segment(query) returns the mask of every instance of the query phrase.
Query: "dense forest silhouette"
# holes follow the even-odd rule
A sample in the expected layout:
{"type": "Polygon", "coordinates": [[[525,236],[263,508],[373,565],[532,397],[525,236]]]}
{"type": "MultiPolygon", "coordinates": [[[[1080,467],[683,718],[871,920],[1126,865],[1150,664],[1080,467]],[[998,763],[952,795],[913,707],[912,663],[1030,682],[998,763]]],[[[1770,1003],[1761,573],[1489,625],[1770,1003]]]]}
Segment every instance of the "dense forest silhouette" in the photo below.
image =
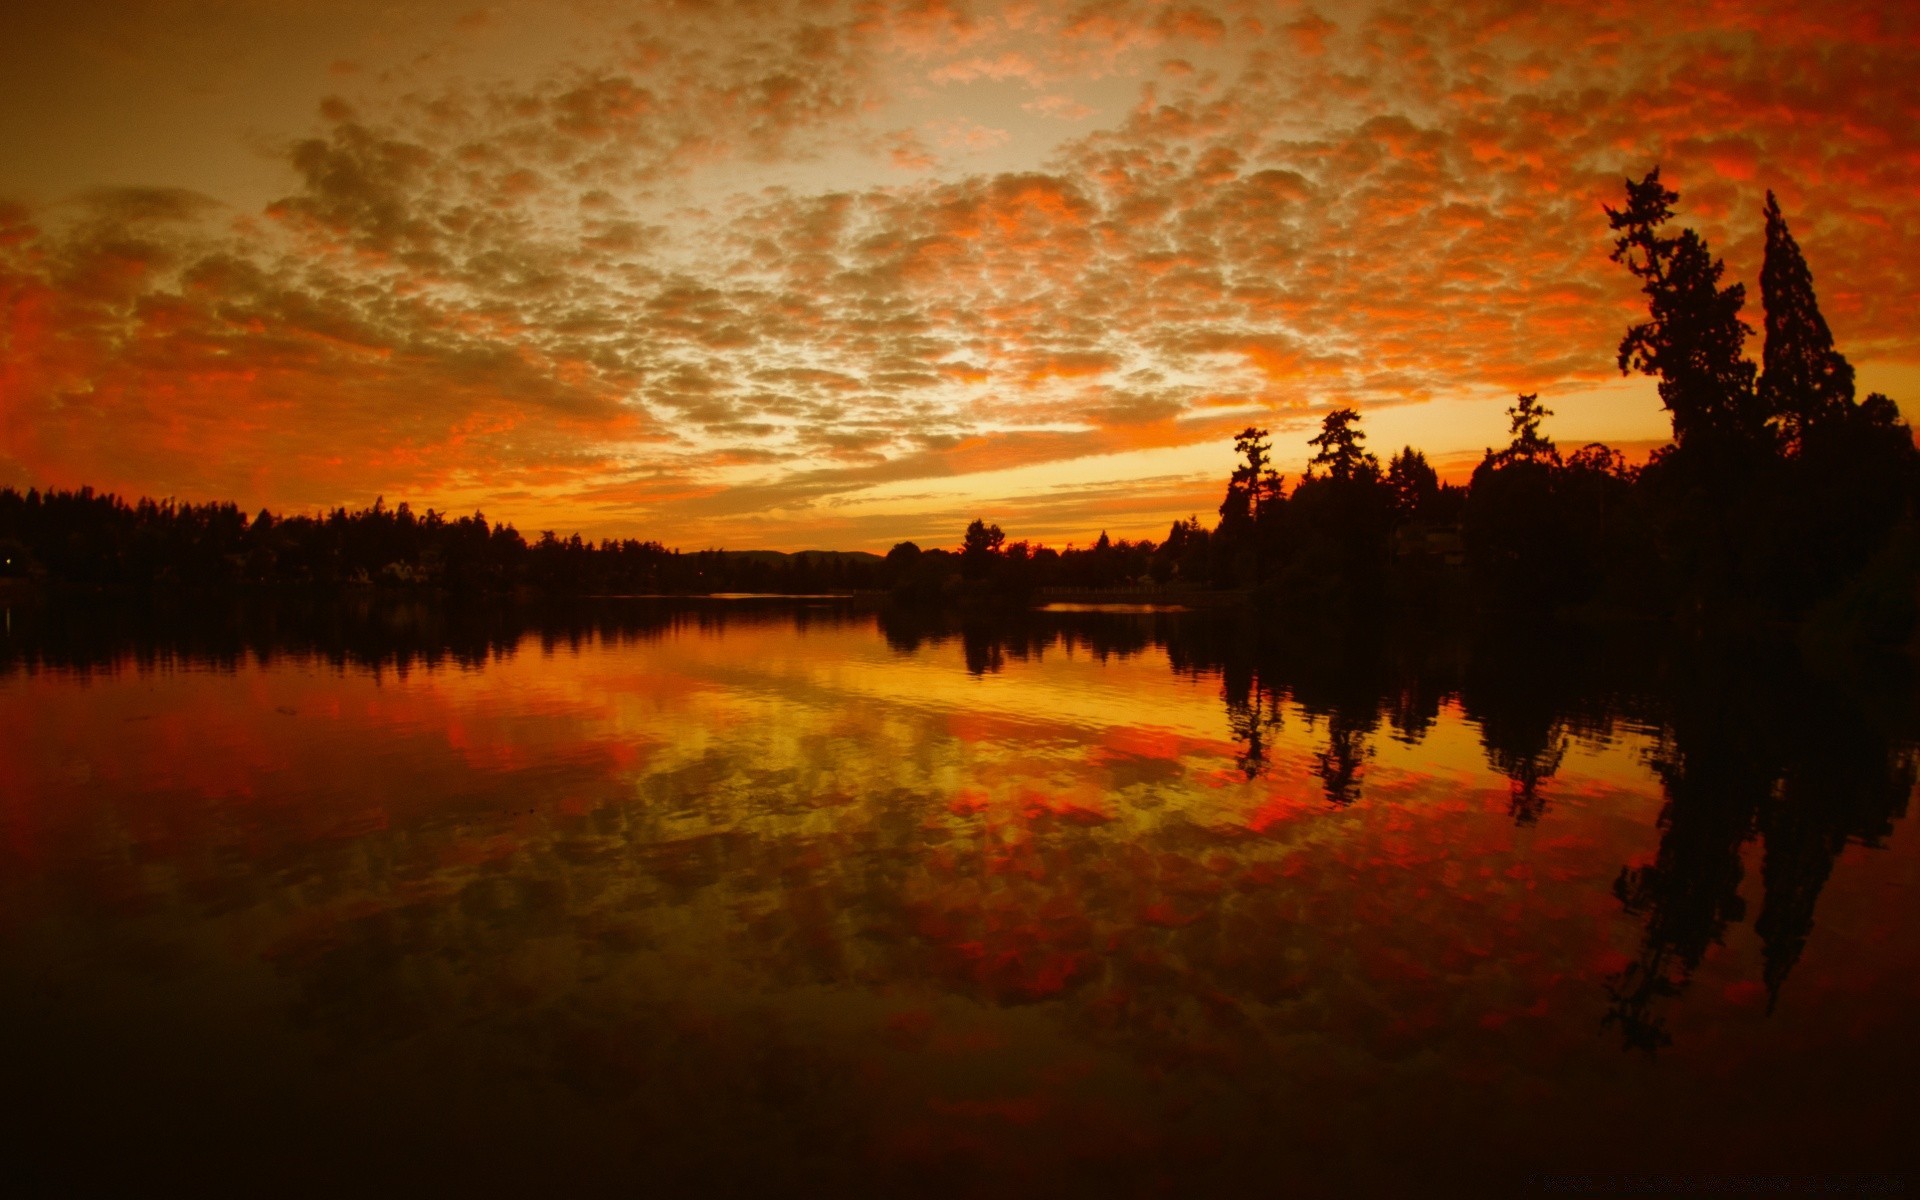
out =
{"type": "Polygon", "coordinates": [[[1245,592],[1259,607],[1325,613],[1449,606],[1705,620],[1815,620],[1860,640],[1899,641],[1912,635],[1920,552],[1913,509],[1920,467],[1910,431],[1887,396],[1855,397],[1854,376],[1820,312],[1810,270],[1771,192],[1765,205],[1766,251],[1760,280],[1765,332],[1758,366],[1746,355],[1745,286],[1722,283],[1723,266],[1693,229],[1670,230],[1678,197],[1654,171],[1626,185],[1625,204],[1605,211],[1616,240],[1612,258],[1641,283],[1648,315],[1627,330],[1617,350],[1620,370],[1652,376],[1672,420],[1673,440],[1639,467],[1601,443],[1562,453],[1546,428],[1552,411],[1533,393],[1512,405],[1509,444],[1489,449],[1465,486],[1444,485],[1422,451],[1407,446],[1381,464],[1351,407],[1325,413],[1306,473],[1290,487],[1275,470],[1268,431],[1249,427],[1235,440],[1240,456],[1213,524],[1178,519],[1161,542],[1108,539],[1065,551],[1009,538],[998,526],[976,519],[954,549],[898,544],[888,555],[670,550],[658,541],[524,537],[510,525],[384,505],[305,516],[248,515],[233,504],[180,504],[76,491],[0,491],[0,574],[87,586],[212,585],[380,586],[484,593],[529,588],[555,594],[883,591],[905,605],[1020,603],[1047,589],[1245,592]]]}

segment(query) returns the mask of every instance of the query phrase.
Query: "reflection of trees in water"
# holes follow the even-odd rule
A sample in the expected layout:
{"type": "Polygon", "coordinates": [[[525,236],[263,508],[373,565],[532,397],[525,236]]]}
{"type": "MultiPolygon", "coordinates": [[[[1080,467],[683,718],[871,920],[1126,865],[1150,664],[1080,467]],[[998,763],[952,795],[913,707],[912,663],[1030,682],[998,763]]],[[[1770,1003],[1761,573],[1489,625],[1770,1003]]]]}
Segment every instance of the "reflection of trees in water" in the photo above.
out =
{"type": "Polygon", "coordinates": [[[1611,1003],[1607,1019],[1633,1048],[1652,1050],[1670,1041],[1658,1002],[1681,993],[1713,945],[1723,942],[1727,927],[1744,920],[1742,849],[1777,777],[1775,729],[1777,709],[1763,693],[1758,671],[1701,664],[1702,669],[1677,672],[1650,763],[1667,797],[1659,821],[1661,840],[1652,862],[1622,868],[1613,888],[1625,911],[1644,921],[1641,954],[1607,982],[1611,1003]]]}
{"type": "Polygon", "coordinates": [[[1761,906],[1753,927],[1761,942],[1769,1012],[1777,1005],[1782,985],[1805,949],[1820,893],[1845,845],[1880,846],[1906,808],[1915,779],[1912,755],[1875,727],[1848,696],[1789,665],[1751,655],[1730,660],[1696,659],[1673,673],[1652,765],[1666,794],[1658,847],[1652,862],[1622,869],[1614,890],[1625,908],[1645,922],[1640,954],[1608,982],[1611,1005],[1607,1020],[1620,1028],[1629,1047],[1652,1051],[1670,1042],[1661,1003],[1682,993],[1712,946],[1723,941],[1728,927],[1746,918],[1743,853],[1750,840],[1761,839],[1761,906]]]}
{"type": "MultiPolygon", "coordinates": [[[[1219,673],[1229,735],[1237,745],[1236,764],[1247,780],[1257,779],[1267,771],[1269,750],[1274,738],[1283,731],[1285,692],[1266,685],[1247,662],[1235,660],[1221,664],[1219,673]]],[[[1175,662],[1176,670],[1195,675],[1205,669],[1197,664],[1175,662]]]]}
{"type": "MultiPolygon", "coordinates": [[[[1485,648],[1475,656],[1467,669],[1462,698],[1468,717],[1477,724],[1489,766],[1509,779],[1509,811],[1518,825],[1535,824],[1546,810],[1548,801],[1540,786],[1557,774],[1569,745],[1569,714],[1576,706],[1572,699],[1594,683],[1591,664],[1577,654],[1555,653],[1541,661],[1552,641],[1548,632],[1526,630],[1513,640],[1485,648]]],[[[1598,731],[1603,737],[1610,723],[1603,720],[1598,731]]]]}
{"type": "Polygon", "coordinates": [[[1170,626],[1165,649],[1175,670],[1185,673],[1216,672],[1220,676],[1230,734],[1242,745],[1237,763],[1249,780],[1270,771],[1271,736],[1280,730],[1285,707],[1294,705],[1315,737],[1324,729],[1324,744],[1313,754],[1307,771],[1319,780],[1330,803],[1345,805],[1360,797],[1365,763],[1373,756],[1371,741],[1385,716],[1400,735],[1417,739],[1437,716],[1440,700],[1417,681],[1401,688],[1378,638],[1290,639],[1264,635],[1242,622],[1210,614],[1207,619],[1170,626]]]}
{"type": "Polygon", "coordinates": [[[1883,847],[1897,818],[1904,816],[1915,785],[1916,767],[1913,748],[1894,745],[1840,704],[1818,704],[1802,715],[1778,788],[1760,813],[1758,828],[1764,844],[1761,872],[1766,898],[1754,927],[1763,940],[1769,1011],[1777,1003],[1780,986],[1801,956],[1812,929],[1815,902],[1843,848],[1851,842],[1867,848],[1883,847]]]}
{"type": "MultiPolygon", "coordinates": [[[[1750,918],[1742,851],[1762,839],[1759,918],[1769,999],[1774,1002],[1810,937],[1819,895],[1847,843],[1879,844],[1903,810],[1914,783],[1914,761],[1830,689],[1758,653],[1711,661],[1697,655],[1658,673],[1658,658],[1599,647],[1551,656],[1411,639],[1282,644],[1235,641],[1230,623],[1081,617],[915,626],[883,619],[882,629],[901,650],[951,644],[974,674],[1050,653],[1128,655],[1157,642],[1181,673],[1217,671],[1240,772],[1250,780],[1274,768],[1273,752],[1289,706],[1302,718],[1311,748],[1304,767],[1335,806],[1364,801],[1368,765],[1381,732],[1417,745],[1452,702],[1478,727],[1487,764],[1510,780],[1512,818],[1521,825],[1546,820],[1548,787],[1575,741],[1606,741],[1620,722],[1659,732],[1648,761],[1667,797],[1652,858],[1621,868],[1613,892],[1641,928],[1639,953],[1606,981],[1606,1019],[1630,1047],[1653,1051],[1670,1040],[1665,1011],[1732,927],[1750,918]]],[[[1038,796],[1002,804],[977,831],[963,823],[932,859],[923,854],[925,792],[909,786],[898,806],[861,801],[837,814],[842,839],[801,856],[832,867],[794,867],[801,842],[768,833],[749,834],[722,810],[831,791],[818,779],[768,775],[745,762],[700,762],[651,782],[649,812],[715,811],[715,833],[706,839],[628,828],[620,837],[643,875],[679,898],[723,888],[741,910],[776,892],[786,898],[757,917],[753,945],[787,954],[761,961],[777,977],[829,981],[904,969],[899,947],[924,946],[928,959],[908,969],[1003,1004],[1077,988],[1097,966],[1089,946],[1122,943],[1140,912],[1178,928],[1208,905],[1202,877],[1180,884],[1168,872],[1187,858],[1116,837],[1104,814],[1038,796]],[[1114,856],[1137,851],[1143,875],[1120,894],[1114,856]],[[869,936],[849,942],[838,922],[851,915],[869,936]],[[861,964],[876,953],[892,965],[861,964]]],[[[1205,953],[1187,963],[1182,976],[1210,971],[1205,953]]]]}
{"type": "MultiPolygon", "coordinates": [[[[1477,728],[1488,766],[1509,780],[1511,815],[1520,825],[1551,820],[1552,783],[1572,745],[1610,741],[1618,725],[1658,732],[1649,763],[1666,796],[1651,858],[1620,869],[1613,892],[1641,926],[1639,953],[1607,981],[1608,1020],[1630,1046],[1653,1050],[1670,1039],[1664,1012],[1731,927],[1749,918],[1743,853],[1759,839],[1757,917],[1770,1008],[1807,949],[1820,895],[1845,847],[1883,845],[1914,789],[1915,763],[1905,731],[1867,718],[1891,707],[1761,653],[1688,653],[1668,662],[1647,648],[1535,629],[1476,641],[1396,631],[1286,636],[1217,612],[1192,616],[1025,613],[999,620],[882,612],[878,628],[900,653],[950,646],[976,675],[1055,652],[1105,659],[1161,646],[1175,672],[1217,677],[1240,772],[1250,780],[1275,769],[1275,747],[1291,706],[1311,743],[1304,768],[1336,806],[1364,802],[1368,764],[1382,730],[1410,745],[1422,742],[1451,703],[1477,728]]],[[[725,801],[765,814],[770,798],[854,794],[869,784],[783,776],[735,761],[688,764],[679,775],[655,777],[649,809],[611,808],[591,820],[615,824],[524,861],[511,878],[463,881],[457,908],[419,906],[357,921],[346,946],[305,959],[312,1004],[346,1003],[422,948],[504,933],[505,912],[530,939],[564,892],[577,907],[583,886],[608,887],[601,932],[609,948],[644,944],[655,935],[627,915],[722,885],[738,897],[787,896],[780,907],[757,914],[753,944],[785,949],[775,975],[834,980],[861,972],[836,930],[848,914],[904,944],[919,937],[897,909],[923,832],[924,794],[910,789],[849,808],[831,824],[854,840],[843,845],[752,835],[730,819],[699,835],[638,825],[725,801]],[[639,873],[601,875],[584,864],[619,859],[639,873]],[[795,863],[815,859],[836,864],[831,877],[795,863]]],[[[367,597],[341,603],[251,601],[182,612],[128,604],[14,612],[14,637],[0,644],[0,671],[189,658],[229,667],[286,656],[401,670],[448,661],[481,665],[534,641],[553,648],[653,638],[684,625],[872,621],[846,608],[643,604],[445,607],[367,597]]],[[[977,888],[1027,896],[1003,907],[928,916],[953,945],[978,949],[925,969],[967,979],[1000,999],[1075,973],[1074,948],[1089,935],[1086,913],[1155,911],[1174,922],[1205,902],[1162,898],[1116,903],[1113,877],[1073,852],[1040,859],[1028,825],[1098,833],[1099,814],[1032,804],[972,849],[988,867],[977,888]],[[1025,921],[1019,914],[1047,909],[1056,923],[1025,921]]],[[[447,847],[422,837],[417,845],[438,855],[447,847]]]]}
{"type": "Polygon", "coordinates": [[[415,595],[365,589],[338,596],[263,592],[204,596],[171,594],[84,596],[9,605],[8,637],[0,638],[0,674],[41,669],[101,670],[177,661],[234,669],[249,662],[265,665],[284,659],[399,672],[450,665],[474,667],[515,655],[524,644],[537,644],[544,651],[654,640],[683,627],[715,631],[729,626],[780,624],[804,631],[808,626],[871,622],[871,616],[844,604],[707,600],[565,599],[527,602],[424,600],[415,595]]]}
{"type": "Polygon", "coordinates": [[[1643,923],[1641,953],[1608,981],[1608,1024],[1619,1027],[1628,1046],[1652,1050],[1670,1040],[1660,1008],[1681,992],[1729,927],[1747,919],[1742,851],[1756,837],[1762,840],[1761,905],[1753,928],[1762,941],[1770,1009],[1808,941],[1818,897],[1846,844],[1881,845],[1914,789],[1915,758],[1884,730],[1876,729],[1842,689],[1817,683],[1790,657],[1748,648],[1716,657],[1693,650],[1661,672],[1662,654],[1583,631],[1505,628],[1469,641],[1380,629],[1290,636],[1214,613],[1198,621],[1133,623],[1129,635],[1147,634],[1163,645],[1176,672],[1217,673],[1239,768],[1249,780],[1269,771],[1286,707],[1297,709],[1315,741],[1306,766],[1332,804],[1344,806],[1362,799],[1374,739],[1384,721],[1396,739],[1417,745],[1452,701],[1479,730],[1487,764],[1509,780],[1511,816],[1520,825],[1537,824],[1548,811],[1552,782],[1574,742],[1606,744],[1620,724],[1659,732],[1650,763],[1666,795],[1657,850],[1650,862],[1622,868],[1613,888],[1624,909],[1643,923]]]}
{"type": "Polygon", "coordinates": [[[1539,784],[1557,773],[1566,749],[1566,738],[1556,737],[1544,753],[1537,752],[1510,754],[1489,748],[1489,760],[1492,766],[1508,776],[1511,782],[1510,811],[1519,824],[1533,824],[1545,810],[1546,802],[1539,792],[1539,784]]]}
{"type": "Polygon", "coordinates": [[[1237,695],[1230,691],[1226,699],[1226,714],[1230,734],[1239,747],[1235,763],[1249,781],[1258,778],[1266,769],[1268,740],[1281,732],[1284,726],[1281,697],[1262,688],[1245,686],[1237,695]]]}
{"type": "Polygon", "coordinates": [[[1373,722],[1350,724],[1347,714],[1337,710],[1327,716],[1327,746],[1315,754],[1311,771],[1321,781],[1329,801],[1338,805],[1350,804],[1359,797],[1362,766],[1373,754],[1369,738],[1376,728],[1373,722]]]}
{"type": "Polygon", "coordinates": [[[878,614],[879,629],[890,646],[904,655],[958,641],[966,669],[974,675],[997,673],[1010,661],[1023,662],[1041,658],[1055,648],[1069,654],[1085,653],[1102,662],[1109,657],[1127,658],[1164,641],[1166,624],[1174,618],[1166,614],[1054,614],[1017,610],[985,614],[955,614],[937,609],[885,607],[878,614]]]}
{"type": "Polygon", "coordinates": [[[1438,671],[1413,670],[1402,674],[1386,697],[1387,718],[1395,740],[1414,746],[1424,739],[1437,722],[1441,708],[1451,696],[1451,689],[1438,671]]]}

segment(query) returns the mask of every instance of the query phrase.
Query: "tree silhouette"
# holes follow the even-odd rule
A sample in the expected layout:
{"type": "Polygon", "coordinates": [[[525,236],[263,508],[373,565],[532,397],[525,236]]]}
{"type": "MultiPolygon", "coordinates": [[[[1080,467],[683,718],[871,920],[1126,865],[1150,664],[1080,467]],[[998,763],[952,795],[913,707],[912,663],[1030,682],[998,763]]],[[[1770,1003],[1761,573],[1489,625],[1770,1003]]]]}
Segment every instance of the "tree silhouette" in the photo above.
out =
{"type": "Polygon", "coordinates": [[[1250,426],[1235,437],[1235,448],[1243,460],[1233,472],[1219,510],[1220,518],[1209,552],[1213,581],[1224,586],[1257,582],[1270,556],[1278,517],[1285,500],[1283,479],[1272,468],[1268,430],[1250,426]]]}
{"type": "Polygon", "coordinates": [[[1516,404],[1509,408],[1511,443],[1494,457],[1502,463],[1527,462],[1548,462],[1559,465],[1560,456],[1552,440],[1545,437],[1539,432],[1543,419],[1553,415],[1552,411],[1539,404],[1537,394],[1519,394],[1516,404]]]}
{"type": "Polygon", "coordinates": [[[1005,541],[1005,535],[997,524],[990,525],[977,517],[966,528],[960,548],[962,571],[968,578],[979,579],[985,576],[994,557],[998,555],[1005,541]]]}
{"type": "Polygon", "coordinates": [[[1508,410],[1512,442],[1500,451],[1489,449],[1472,476],[1463,514],[1463,534],[1474,579],[1482,600],[1499,606],[1547,609],[1586,598],[1594,589],[1598,532],[1578,505],[1598,498],[1584,474],[1563,464],[1554,442],[1540,431],[1543,421],[1553,413],[1538,402],[1537,394],[1522,394],[1508,410]]]}
{"type": "Polygon", "coordinates": [[[1854,370],[1835,348],[1831,333],[1820,311],[1810,271],[1772,192],[1768,192],[1764,211],[1766,219],[1766,249],[1761,281],[1765,336],[1758,392],[1764,408],[1779,421],[1787,446],[1798,452],[1812,433],[1843,421],[1854,402],[1854,370]]]}
{"type": "Polygon", "coordinates": [[[1315,466],[1326,466],[1328,477],[1342,482],[1362,476],[1377,477],[1379,473],[1378,460],[1359,446],[1367,436],[1356,427],[1361,415],[1353,408],[1341,408],[1328,413],[1323,420],[1321,432],[1309,440],[1309,445],[1317,447],[1317,453],[1310,461],[1309,470],[1315,466]]]}
{"type": "Polygon", "coordinates": [[[1235,448],[1245,461],[1233,471],[1229,484],[1229,502],[1242,506],[1249,517],[1257,520],[1263,507],[1278,501],[1283,495],[1283,478],[1271,469],[1271,448],[1267,429],[1249,427],[1236,436],[1235,448]]]}
{"type": "Polygon", "coordinates": [[[1207,575],[1209,533],[1196,516],[1174,521],[1165,540],[1153,551],[1148,572],[1157,583],[1166,584],[1178,579],[1184,582],[1204,582],[1207,575]]]}
{"type": "Polygon", "coordinates": [[[1619,347],[1618,362],[1623,375],[1633,369],[1660,379],[1659,394],[1673,418],[1675,443],[1682,448],[1704,442],[1760,443],[1767,439],[1766,414],[1755,393],[1753,364],[1743,357],[1744,339],[1751,331],[1739,316],[1745,300],[1744,285],[1719,286],[1724,264],[1712,256],[1705,242],[1690,228],[1673,237],[1662,233],[1679,195],[1661,184],[1657,166],[1641,181],[1626,181],[1627,203],[1623,209],[1605,208],[1612,229],[1618,234],[1611,257],[1640,280],[1649,305],[1649,320],[1630,326],[1619,347]]]}
{"type": "Polygon", "coordinates": [[[106,588],[192,587],[411,588],[467,594],[495,594],[528,585],[553,593],[697,593],[734,590],[805,592],[886,587],[897,570],[865,554],[745,552],[681,554],[649,539],[589,540],[548,531],[531,546],[511,525],[490,523],[483,514],[453,518],[430,509],[417,515],[406,502],[389,508],[381,497],[371,508],[278,516],[264,509],[252,518],[232,503],[197,505],[145,498],[132,503],[85,488],[73,492],[0,489],[0,547],[18,548],[16,572],[56,584],[106,588]]]}
{"type": "Polygon", "coordinates": [[[1421,451],[1405,445],[1388,463],[1387,480],[1393,490],[1397,515],[1405,522],[1424,517],[1440,494],[1440,484],[1437,474],[1421,451]]]}
{"type": "Polygon", "coordinates": [[[1319,434],[1308,441],[1318,452],[1291,497],[1275,541],[1283,560],[1276,572],[1279,587],[1291,602],[1326,613],[1349,613],[1377,604],[1383,595],[1392,557],[1392,534],[1396,518],[1396,494],[1381,473],[1378,460],[1360,446],[1365,436],[1357,427],[1360,415],[1349,407],[1327,413],[1319,434]]]}

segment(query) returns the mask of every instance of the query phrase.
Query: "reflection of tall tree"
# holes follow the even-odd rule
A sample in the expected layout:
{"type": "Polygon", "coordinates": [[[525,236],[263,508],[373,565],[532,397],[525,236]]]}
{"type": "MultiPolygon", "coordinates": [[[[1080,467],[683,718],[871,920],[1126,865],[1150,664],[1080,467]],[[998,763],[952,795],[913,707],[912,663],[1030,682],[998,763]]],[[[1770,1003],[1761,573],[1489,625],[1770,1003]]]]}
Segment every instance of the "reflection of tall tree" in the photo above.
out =
{"type": "Polygon", "coordinates": [[[1781,787],[1761,816],[1760,831],[1765,843],[1762,870],[1765,898],[1754,928],[1762,939],[1770,1011],[1777,1004],[1781,985],[1800,958],[1813,927],[1815,905],[1840,853],[1850,841],[1873,848],[1884,844],[1896,817],[1904,816],[1916,777],[1912,754],[1890,748],[1885,737],[1870,728],[1857,712],[1837,701],[1806,705],[1781,787]]]}
{"type": "Polygon", "coordinates": [[[1316,721],[1325,719],[1327,740],[1323,748],[1315,752],[1310,771],[1321,783],[1329,802],[1344,807],[1360,797],[1365,764],[1373,755],[1371,740],[1380,725],[1395,674],[1389,667],[1391,652],[1381,629],[1367,625],[1341,630],[1341,636],[1300,642],[1283,665],[1289,669],[1292,695],[1303,711],[1316,721]]]}
{"type": "Polygon", "coordinates": [[[1005,660],[1005,641],[995,636],[991,629],[970,625],[963,628],[961,632],[964,660],[969,673],[976,676],[998,672],[1003,669],[1005,660]]]}
{"type": "Polygon", "coordinates": [[[1540,646],[1566,640],[1564,633],[1548,629],[1530,630],[1518,636],[1510,628],[1502,639],[1480,646],[1467,671],[1461,699],[1470,719],[1479,726],[1488,764],[1509,779],[1511,815],[1518,824],[1534,824],[1548,807],[1540,786],[1557,773],[1568,745],[1567,727],[1584,691],[1600,695],[1588,661],[1576,651],[1549,656],[1538,653],[1540,646]]]}
{"type": "Polygon", "coordinates": [[[1211,664],[1220,671],[1229,731],[1241,748],[1237,762],[1250,780],[1266,769],[1270,737],[1282,727],[1282,704],[1288,700],[1298,705],[1316,727],[1324,719],[1330,741],[1315,755],[1310,772],[1326,786],[1329,798],[1344,805],[1357,797],[1362,765],[1371,754],[1367,739],[1377,729],[1387,690],[1381,680],[1377,631],[1368,630],[1368,637],[1322,642],[1275,637],[1206,638],[1169,651],[1211,664]]]}
{"type": "Polygon", "coordinates": [[[1282,729],[1282,696],[1268,691],[1249,675],[1237,673],[1224,679],[1225,703],[1230,734],[1240,747],[1235,761],[1249,781],[1265,772],[1268,736],[1282,729]]]}
{"type": "Polygon", "coordinates": [[[1763,837],[1762,908],[1754,928],[1762,940],[1770,1008],[1807,942],[1817,899],[1840,852],[1850,839],[1876,845],[1904,810],[1914,782],[1914,765],[1853,709],[1796,671],[1753,662],[1737,667],[1714,663],[1675,673],[1676,695],[1653,765],[1668,798],[1660,818],[1661,839],[1653,863],[1622,869],[1614,889],[1626,910],[1646,921],[1640,956],[1609,981],[1609,1023],[1620,1027],[1630,1047],[1653,1050],[1671,1040],[1658,1009],[1662,1000],[1680,994],[1712,945],[1744,917],[1742,848],[1755,835],[1763,837]]]}
{"type": "Polygon", "coordinates": [[[1373,755],[1370,739],[1378,723],[1377,715],[1363,715],[1353,709],[1335,709],[1327,715],[1327,746],[1315,754],[1311,771],[1322,782],[1328,801],[1341,806],[1351,805],[1359,796],[1364,765],[1373,755]]]}
{"type": "Polygon", "coordinates": [[[1650,1051],[1671,1041],[1656,1002],[1681,993],[1711,946],[1722,941],[1727,926],[1744,918],[1742,847],[1754,831],[1756,816],[1769,797],[1778,774],[1777,710],[1761,673],[1750,663],[1711,662],[1673,673],[1676,696],[1652,764],[1667,797],[1659,819],[1661,838],[1653,863],[1623,868],[1613,888],[1627,912],[1645,919],[1641,955],[1608,983],[1612,1002],[1607,1021],[1620,1027],[1629,1046],[1650,1051]]]}
{"type": "Polygon", "coordinates": [[[1550,730],[1544,744],[1536,748],[1531,746],[1520,752],[1513,752],[1491,741],[1488,746],[1489,762],[1498,770],[1507,775],[1510,781],[1510,812],[1517,824],[1534,824],[1545,811],[1546,801],[1539,791],[1539,784],[1557,773],[1567,746],[1567,739],[1556,730],[1550,730]]]}
{"type": "Polygon", "coordinates": [[[1653,763],[1668,798],[1659,821],[1662,834],[1654,862],[1635,868],[1623,867],[1613,889],[1627,911],[1646,920],[1641,956],[1610,981],[1610,1023],[1619,1024],[1630,1046],[1651,1050],[1671,1040],[1654,1005],[1658,999],[1680,994],[1712,945],[1721,942],[1727,925],[1743,919],[1741,848],[1752,832],[1755,812],[1770,790],[1772,773],[1755,753],[1742,753],[1726,739],[1730,730],[1709,728],[1683,732],[1678,726],[1653,763]]]}
{"type": "Polygon", "coordinates": [[[1440,710],[1449,693],[1449,687],[1435,671],[1416,669],[1408,672],[1402,682],[1387,698],[1387,719],[1396,739],[1410,745],[1416,745],[1422,741],[1437,721],[1440,710]]]}

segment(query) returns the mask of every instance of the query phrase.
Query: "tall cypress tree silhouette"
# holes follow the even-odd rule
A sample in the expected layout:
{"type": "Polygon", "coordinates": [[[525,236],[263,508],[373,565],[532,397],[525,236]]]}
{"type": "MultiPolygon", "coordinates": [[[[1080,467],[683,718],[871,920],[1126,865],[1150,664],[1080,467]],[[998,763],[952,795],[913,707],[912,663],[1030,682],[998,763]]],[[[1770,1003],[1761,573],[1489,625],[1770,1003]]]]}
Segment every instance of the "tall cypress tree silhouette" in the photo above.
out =
{"type": "Polygon", "coordinates": [[[1835,348],[1832,335],[1820,311],[1809,269],[1772,192],[1768,191],[1766,205],[1766,250],[1761,276],[1762,300],[1765,312],[1765,338],[1758,394],[1767,411],[1779,422],[1789,448],[1798,451],[1810,432],[1833,425],[1844,419],[1854,400],[1854,370],[1835,348]]]}
{"type": "Polygon", "coordinates": [[[1661,184],[1657,166],[1642,181],[1626,181],[1628,201],[1624,209],[1605,208],[1612,228],[1618,235],[1612,257],[1640,280],[1649,305],[1649,320],[1631,326],[1619,346],[1618,364],[1623,373],[1633,370],[1658,377],[1660,398],[1672,414],[1675,442],[1683,449],[1699,443],[1759,443],[1770,437],[1754,388],[1755,367],[1742,354],[1749,327],[1739,318],[1745,297],[1744,285],[1719,286],[1724,267],[1693,229],[1672,237],[1661,232],[1679,195],[1661,184]]]}

